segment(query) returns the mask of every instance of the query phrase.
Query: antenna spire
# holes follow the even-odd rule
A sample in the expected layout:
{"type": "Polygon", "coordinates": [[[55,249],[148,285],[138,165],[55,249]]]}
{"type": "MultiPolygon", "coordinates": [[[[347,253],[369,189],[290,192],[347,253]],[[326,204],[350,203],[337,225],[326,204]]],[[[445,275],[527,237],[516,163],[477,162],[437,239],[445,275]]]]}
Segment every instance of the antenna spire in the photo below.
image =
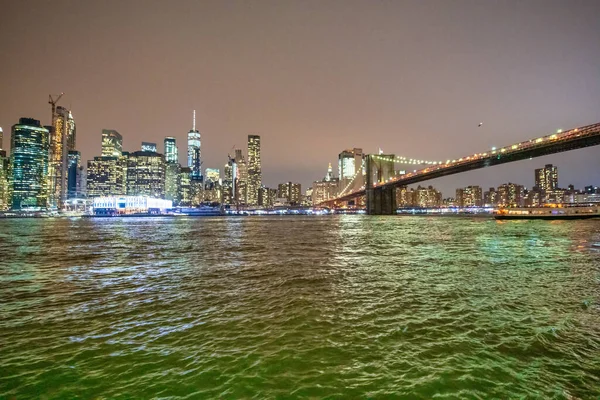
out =
{"type": "Polygon", "coordinates": [[[197,111],[193,110],[193,129],[191,130],[196,131],[196,112],[197,111]]]}

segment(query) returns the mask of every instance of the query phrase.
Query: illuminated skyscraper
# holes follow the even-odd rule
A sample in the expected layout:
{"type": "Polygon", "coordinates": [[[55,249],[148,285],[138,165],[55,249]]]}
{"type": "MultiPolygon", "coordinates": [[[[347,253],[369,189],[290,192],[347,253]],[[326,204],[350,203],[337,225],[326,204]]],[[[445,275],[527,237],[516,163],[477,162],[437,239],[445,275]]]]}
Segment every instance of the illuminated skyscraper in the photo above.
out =
{"type": "Polygon", "coordinates": [[[79,151],[72,150],[68,152],[68,168],[67,191],[67,198],[70,199],[75,198],[79,198],[83,196],[84,186],[84,173],[83,169],[81,165],[81,156],[79,151]]]}
{"type": "Polygon", "coordinates": [[[237,173],[236,176],[236,192],[237,200],[238,204],[243,205],[248,204],[248,166],[245,160],[241,149],[235,149],[235,160],[237,173]]]}
{"type": "Polygon", "coordinates": [[[48,172],[49,178],[48,182],[49,186],[48,197],[49,206],[52,207],[62,208],[67,197],[68,159],[68,152],[75,150],[76,129],[74,120],[71,112],[64,107],[58,106],[54,111],[52,124],[53,128],[50,133],[49,150],[49,158],[48,172]]]}
{"type": "Polygon", "coordinates": [[[359,188],[364,185],[364,181],[363,156],[362,149],[357,148],[342,151],[339,155],[338,159],[339,185],[340,183],[339,192],[346,190],[346,193],[359,188]]]}
{"type": "Polygon", "coordinates": [[[256,135],[248,135],[248,155],[247,168],[248,172],[247,185],[247,205],[258,205],[259,191],[262,185],[261,156],[260,136],[256,135]]]}
{"type": "Polygon", "coordinates": [[[0,210],[4,211],[10,207],[9,198],[9,159],[5,150],[0,150],[0,210]]]}
{"type": "Polygon", "coordinates": [[[539,169],[535,169],[535,185],[541,190],[545,192],[553,191],[558,188],[558,178],[557,167],[551,164],[547,164],[544,168],[539,169]]]}
{"type": "Polygon", "coordinates": [[[190,180],[191,173],[191,169],[188,167],[181,167],[180,171],[178,183],[178,195],[179,205],[184,206],[191,206],[191,199],[192,195],[191,190],[191,178],[190,180]]]}
{"type": "Polygon", "coordinates": [[[172,200],[174,204],[178,204],[179,201],[178,196],[178,190],[180,175],[180,166],[178,163],[170,162],[166,163],[165,170],[165,199],[172,200]]]}
{"type": "Polygon", "coordinates": [[[174,163],[178,163],[178,150],[176,144],[176,139],[173,137],[165,137],[164,142],[164,151],[165,161],[167,164],[174,163]]]}
{"type": "Polygon", "coordinates": [[[38,120],[27,118],[20,118],[19,124],[13,125],[11,136],[11,149],[10,164],[11,174],[10,189],[12,194],[11,209],[20,209],[24,207],[47,207],[47,200],[46,183],[48,172],[49,140],[49,131],[41,126],[38,120]]]}
{"type": "Polygon", "coordinates": [[[94,159],[89,161],[87,165],[87,196],[91,198],[103,196],[126,195],[124,164],[120,157],[94,157],[94,159]]]}
{"type": "Polygon", "coordinates": [[[121,134],[115,130],[102,129],[102,157],[119,157],[122,155],[123,141],[121,134]]]}
{"type": "Polygon", "coordinates": [[[157,153],[157,147],[156,143],[148,142],[142,142],[141,145],[141,151],[152,152],[157,153]]]}
{"type": "Polygon", "coordinates": [[[147,196],[157,198],[164,198],[165,194],[165,164],[163,156],[159,153],[138,151],[129,154],[127,161],[127,195],[136,196],[147,196]]]}
{"type": "Polygon", "coordinates": [[[195,179],[202,177],[201,164],[201,136],[200,132],[196,128],[196,113],[194,109],[193,114],[193,124],[192,129],[188,133],[188,166],[192,172],[192,179],[197,178],[195,179]]]}
{"type": "Polygon", "coordinates": [[[206,178],[206,182],[218,183],[220,180],[220,171],[219,169],[211,168],[206,168],[205,172],[206,178]]]}

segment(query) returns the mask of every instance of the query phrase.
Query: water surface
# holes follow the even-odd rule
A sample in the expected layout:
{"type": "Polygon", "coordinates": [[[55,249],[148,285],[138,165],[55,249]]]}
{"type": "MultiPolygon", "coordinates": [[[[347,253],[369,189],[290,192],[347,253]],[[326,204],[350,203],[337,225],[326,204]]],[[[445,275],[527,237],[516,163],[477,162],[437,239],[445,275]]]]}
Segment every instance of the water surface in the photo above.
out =
{"type": "Polygon", "coordinates": [[[600,221],[497,221],[475,218],[332,216],[328,217],[168,218],[0,220],[0,398],[293,398],[582,398],[598,398],[600,389],[600,221]]]}

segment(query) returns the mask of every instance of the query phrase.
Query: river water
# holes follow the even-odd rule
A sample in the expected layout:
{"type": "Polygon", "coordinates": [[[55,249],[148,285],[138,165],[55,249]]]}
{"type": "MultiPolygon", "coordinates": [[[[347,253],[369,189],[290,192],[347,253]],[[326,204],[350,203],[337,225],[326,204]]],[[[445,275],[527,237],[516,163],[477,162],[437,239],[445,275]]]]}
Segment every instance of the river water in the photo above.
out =
{"type": "Polygon", "coordinates": [[[0,219],[0,398],[83,399],[141,398],[424,398],[542,398],[587,399],[600,396],[600,221],[495,221],[484,218],[358,216],[274,217],[51,219],[0,219]]]}

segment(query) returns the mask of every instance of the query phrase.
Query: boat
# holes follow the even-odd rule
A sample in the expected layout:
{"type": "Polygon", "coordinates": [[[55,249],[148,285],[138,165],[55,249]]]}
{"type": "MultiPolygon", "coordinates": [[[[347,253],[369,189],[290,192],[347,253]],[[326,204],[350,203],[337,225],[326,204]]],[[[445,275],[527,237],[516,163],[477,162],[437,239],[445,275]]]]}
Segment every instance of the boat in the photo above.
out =
{"type": "Polygon", "coordinates": [[[225,215],[224,209],[220,206],[201,206],[196,208],[190,207],[185,207],[178,210],[177,213],[181,215],[192,216],[216,216],[225,215]]]}
{"type": "Polygon", "coordinates": [[[554,204],[549,206],[539,207],[527,207],[501,208],[494,212],[494,218],[497,220],[517,220],[524,219],[553,220],[568,220],[581,219],[600,218],[600,205],[596,204],[592,205],[572,205],[554,204]]]}

